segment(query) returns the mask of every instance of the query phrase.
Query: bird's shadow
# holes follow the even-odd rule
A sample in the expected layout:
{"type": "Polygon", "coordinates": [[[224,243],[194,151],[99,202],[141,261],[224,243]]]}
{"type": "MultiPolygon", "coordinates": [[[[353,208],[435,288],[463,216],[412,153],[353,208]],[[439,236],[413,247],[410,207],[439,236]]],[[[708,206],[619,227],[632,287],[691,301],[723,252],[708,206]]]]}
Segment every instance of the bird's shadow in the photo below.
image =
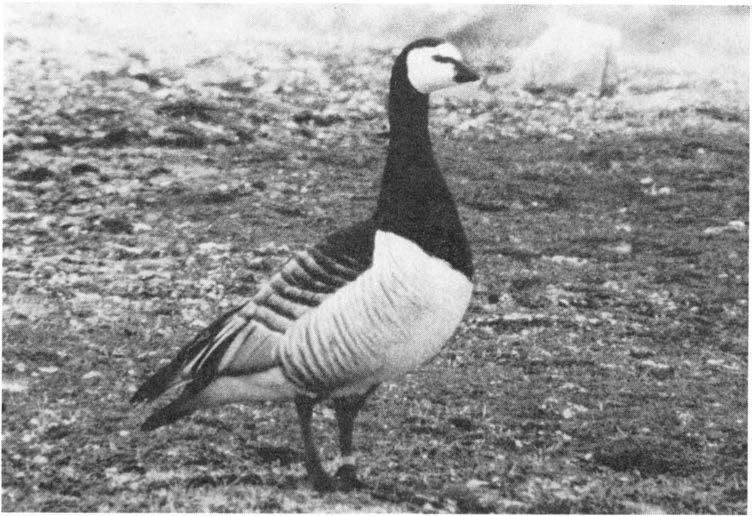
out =
{"type": "Polygon", "coordinates": [[[262,463],[266,463],[279,462],[280,466],[285,466],[302,461],[302,454],[298,451],[286,446],[279,446],[257,445],[250,448],[255,453],[262,463]]]}
{"type": "Polygon", "coordinates": [[[263,480],[258,474],[250,473],[240,475],[232,473],[217,475],[206,472],[188,479],[186,487],[190,489],[206,486],[212,487],[233,485],[237,484],[244,485],[263,485],[263,480]]]}

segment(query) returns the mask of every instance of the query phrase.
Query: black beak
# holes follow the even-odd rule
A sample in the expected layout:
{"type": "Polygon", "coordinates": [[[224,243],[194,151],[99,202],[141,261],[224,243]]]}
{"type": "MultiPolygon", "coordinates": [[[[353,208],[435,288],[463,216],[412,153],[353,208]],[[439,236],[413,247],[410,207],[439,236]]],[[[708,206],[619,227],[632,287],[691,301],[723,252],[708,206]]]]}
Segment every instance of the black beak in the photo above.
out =
{"type": "Polygon", "coordinates": [[[474,71],[464,64],[460,62],[455,62],[455,72],[454,81],[458,83],[472,82],[480,79],[479,75],[474,71]]]}

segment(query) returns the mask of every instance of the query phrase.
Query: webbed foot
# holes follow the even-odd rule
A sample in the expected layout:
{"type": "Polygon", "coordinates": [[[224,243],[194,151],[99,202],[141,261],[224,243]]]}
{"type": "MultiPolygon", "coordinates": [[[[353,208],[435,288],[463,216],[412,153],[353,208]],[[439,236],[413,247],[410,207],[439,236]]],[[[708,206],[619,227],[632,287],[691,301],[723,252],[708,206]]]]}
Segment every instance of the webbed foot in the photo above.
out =
{"type": "Polygon", "coordinates": [[[315,490],[322,493],[327,492],[331,492],[335,491],[338,487],[338,483],[336,482],[328,475],[322,471],[321,472],[310,476],[309,477],[315,490]]]}
{"type": "Polygon", "coordinates": [[[357,478],[356,469],[354,465],[348,464],[340,466],[335,475],[336,481],[337,489],[345,492],[357,489],[362,489],[367,486],[357,478]]]}

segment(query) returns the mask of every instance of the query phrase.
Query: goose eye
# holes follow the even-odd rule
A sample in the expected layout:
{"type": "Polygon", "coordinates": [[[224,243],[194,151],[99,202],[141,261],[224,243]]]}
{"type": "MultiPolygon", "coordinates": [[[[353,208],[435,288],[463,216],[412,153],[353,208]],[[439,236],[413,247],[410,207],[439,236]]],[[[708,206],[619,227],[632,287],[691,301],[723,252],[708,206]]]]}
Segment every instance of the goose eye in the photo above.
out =
{"type": "Polygon", "coordinates": [[[456,63],[456,60],[450,57],[443,56],[439,55],[436,55],[432,56],[433,59],[434,60],[441,63],[456,63]]]}

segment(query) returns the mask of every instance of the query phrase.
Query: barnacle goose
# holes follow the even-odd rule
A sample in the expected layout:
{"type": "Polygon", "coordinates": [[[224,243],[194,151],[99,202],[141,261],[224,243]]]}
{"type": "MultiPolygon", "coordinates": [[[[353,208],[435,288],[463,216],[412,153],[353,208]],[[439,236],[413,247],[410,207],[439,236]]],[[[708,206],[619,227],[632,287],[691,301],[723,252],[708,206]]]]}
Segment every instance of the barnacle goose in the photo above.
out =
{"type": "Polygon", "coordinates": [[[470,250],[453,198],[434,159],[428,128],[428,93],[442,88],[479,79],[478,75],[465,65],[457,48],[441,39],[427,38],[411,42],[397,57],[392,70],[388,103],[390,134],[387,158],[376,209],[371,218],[334,233],[316,245],[294,256],[251,300],[220,317],[189,342],[172,362],[161,368],[138,389],[131,401],[152,401],[173,387],[184,387],[178,398],[149,416],[141,427],[150,431],[200,409],[235,402],[291,399],[295,402],[304,441],[305,465],[316,490],[349,489],[359,486],[352,454],[353,421],[368,395],[384,380],[396,378],[436,355],[454,331],[469,304],[473,269],[470,250]],[[342,464],[333,480],[322,468],[310,429],[313,405],[325,399],[332,399],[338,425],[342,464]]]}

